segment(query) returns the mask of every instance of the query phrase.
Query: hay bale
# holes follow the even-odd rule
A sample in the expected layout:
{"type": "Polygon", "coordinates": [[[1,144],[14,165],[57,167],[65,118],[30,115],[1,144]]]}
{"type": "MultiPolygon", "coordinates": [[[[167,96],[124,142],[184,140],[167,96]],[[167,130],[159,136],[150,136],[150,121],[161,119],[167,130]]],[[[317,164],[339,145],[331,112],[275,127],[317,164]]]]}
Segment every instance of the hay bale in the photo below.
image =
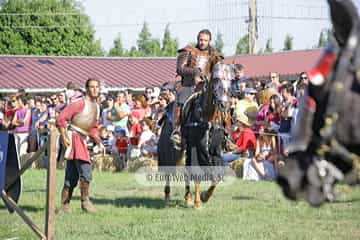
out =
{"type": "Polygon", "coordinates": [[[158,161],[153,158],[143,157],[138,157],[140,158],[136,158],[128,162],[128,168],[129,172],[135,172],[139,169],[143,167],[150,167],[154,169],[157,168],[158,163],[156,162],[158,161]]]}
{"type": "Polygon", "coordinates": [[[230,168],[232,168],[233,169],[235,173],[238,178],[242,178],[243,174],[243,167],[244,161],[247,159],[245,158],[240,158],[238,159],[233,161],[229,164],[230,168]]]}
{"type": "Polygon", "coordinates": [[[93,169],[95,169],[99,171],[114,171],[115,169],[115,167],[113,163],[113,159],[112,156],[105,154],[107,155],[97,154],[99,155],[94,155],[92,158],[92,163],[93,169]]]}

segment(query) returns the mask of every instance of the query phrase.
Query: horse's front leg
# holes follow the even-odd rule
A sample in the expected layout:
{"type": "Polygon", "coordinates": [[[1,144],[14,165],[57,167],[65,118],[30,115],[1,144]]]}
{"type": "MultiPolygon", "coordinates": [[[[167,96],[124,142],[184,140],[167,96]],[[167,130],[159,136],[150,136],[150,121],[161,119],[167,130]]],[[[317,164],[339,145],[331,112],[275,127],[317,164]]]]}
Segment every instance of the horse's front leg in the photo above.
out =
{"type": "Polygon", "coordinates": [[[200,191],[200,182],[195,182],[195,192],[194,207],[195,209],[199,209],[201,206],[200,191]]]}
{"type": "Polygon", "coordinates": [[[171,191],[170,184],[170,176],[168,175],[166,175],[166,181],[164,189],[165,199],[164,197],[165,203],[168,203],[170,200],[170,189],[171,191]]]}
{"type": "Polygon", "coordinates": [[[215,190],[216,186],[219,183],[215,180],[213,180],[211,186],[209,187],[207,191],[201,192],[200,198],[203,203],[209,202],[208,201],[213,194],[215,190]]]}
{"type": "Polygon", "coordinates": [[[185,198],[185,203],[187,206],[191,206],[192,204],[192,195],[190,189],[190,177],[186,169],[185,168],[185,173],[184,171],[185,177],[185,195],[184,200],[185,198]]]}

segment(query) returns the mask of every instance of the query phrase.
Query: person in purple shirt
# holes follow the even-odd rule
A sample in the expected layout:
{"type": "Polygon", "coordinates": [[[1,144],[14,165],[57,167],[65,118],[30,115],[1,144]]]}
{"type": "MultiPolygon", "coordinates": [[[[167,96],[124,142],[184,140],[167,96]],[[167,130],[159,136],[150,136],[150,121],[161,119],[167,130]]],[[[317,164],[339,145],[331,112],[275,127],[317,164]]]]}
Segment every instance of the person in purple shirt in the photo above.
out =
{"type": "Polygon", "coordinates": [[[12,125],[15,126],[14,133],[15,140],[17,152],[19,158],[25,154],[27,153],[28,144],[27,139],[29,134],[31,119],[31,111],[25,107],[26,101],[24,96],[22,95],[12,96],[11,100],[16,109],[13,120],[12,121],[12,125]]]}

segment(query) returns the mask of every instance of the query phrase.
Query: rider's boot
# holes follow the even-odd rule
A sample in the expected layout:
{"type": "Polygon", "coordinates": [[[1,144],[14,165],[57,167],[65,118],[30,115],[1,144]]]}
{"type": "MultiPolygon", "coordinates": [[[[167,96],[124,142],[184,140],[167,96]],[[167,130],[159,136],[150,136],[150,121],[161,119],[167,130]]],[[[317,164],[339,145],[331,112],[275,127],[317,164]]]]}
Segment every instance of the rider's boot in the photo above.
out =
{"type": "Polygon", "coordinates": [[[174,148],[178,150],[181,150],[181,146],[182,144],[181,139],[180,122],[181,107],[180,106],[176,106],[174,110],[173,117],[173,131],[170,138],[174,145],[174,148]]]}

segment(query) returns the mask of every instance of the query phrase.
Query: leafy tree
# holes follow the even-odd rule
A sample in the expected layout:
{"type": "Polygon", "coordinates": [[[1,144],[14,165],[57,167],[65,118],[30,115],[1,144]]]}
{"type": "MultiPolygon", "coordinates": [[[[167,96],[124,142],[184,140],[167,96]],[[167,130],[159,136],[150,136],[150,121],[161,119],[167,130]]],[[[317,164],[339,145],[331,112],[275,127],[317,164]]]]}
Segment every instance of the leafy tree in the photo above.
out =
{"type": "Polygon", "coordinates": [[[240,39],[237,44],[236,46],[236,50],[235,55],[248,54],[249,54],[249,49],[248,34],[245,35],[241,38],[240,39]]]}
{"type": "Polygon", "coordinates": [[[216,37],[215,44],[215,48],[219,53],[223,53],[222,52],[224,46],[224,42],[222,38],[222,34],[219,32],[218,32],[216,37]]]}
{"type": "Polygon", "coordinates": [[[176,56],[178,48],[178,40],[171,37],[170,29],[169,28],[169,24],[167,24],[165,30],[162,43],[162,55],[165,56],[176,56]]]}
{"type": "Polygon", "coordinates": [[[268,39],[266,43],[265,49],[264,52],[267,53],[272,53],[273,51],[272,44],[272,40],[270,39],[268,39]]]}
{"type": "Polygon", "coordinates": [[[283,51],[284,49],[284,51],[288,51],[293,49],[293,40],[294,38],[289,34],[287,34],[285,38],[284,45],[283,51]]]}
{"type": "Polygon", "coordinates": [[[148,26],[146,22],[144,22],[141,32],[140,32],[138,40],[137,39],[138,50],[141,56],[161,56],[161,52],[160,41],[159,39],[153,39],[151,38],[151,34],[148,28],[148,26]]]}
{"type": "Polygon", "coordinates": [[[103,55],[100,40],[95,40],[94,35],[95,32],[90,20],[79,3],[74,0],[11,0],[1,1],[0,10],[0,34],[0,54],[24,54],[43,55],[103,55]],[[10,13],[25,13],[22,15],[8,14],[10,13]],[[60,13],[68,13],[66,14],[58,14],[60,13]]]}
{"type": "Polygon", "coordinates": [[[140,52],[137,50],[135,46],[132,46],[130,50],[126,53],[126,56],[131,57],[137,57],[141,56],[140,52]]]}
{"type": "Polygon", "coordinates": [[[124,56],[125,54],[125,49],[123,47],[120,34],[115,38],[114,42],[114,46],[109,50],[108,56],[124,56]]]}

